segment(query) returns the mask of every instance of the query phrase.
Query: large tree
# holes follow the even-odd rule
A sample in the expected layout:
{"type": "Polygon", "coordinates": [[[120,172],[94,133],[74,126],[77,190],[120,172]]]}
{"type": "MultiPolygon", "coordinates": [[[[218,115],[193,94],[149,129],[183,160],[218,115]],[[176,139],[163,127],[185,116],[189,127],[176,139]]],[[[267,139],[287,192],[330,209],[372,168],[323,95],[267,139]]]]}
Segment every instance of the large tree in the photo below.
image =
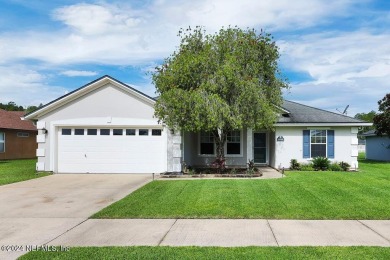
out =
{"type": "Polygon", "coordinates": [[[377,114],[376,114],[373,121],[373,125],[375,126],[376,130],[376,134],[381,136],[383,135],[387,135],[390,139],[390,93],[387,93],[384,98],[378,101],[379,108],[377,109],[381,112],[377,114]]]}
{"type": "Polygon", "coordinates": [[[282,89],[289,87],[282,77],[278,65],[279,52],[270,34],[257,32],[253,29],[242,30],[236,27],[223,29],[214,34],[206,34],[203,28],[198,27],[179,31],[181,41],[177,51],[163,61],[162,66],[157,67],[152,77],[159,97],[155,105],[155,116],[172,129],[191,131],[206,131],[212,133],[217,147],[217,159],[224,159],[224,145],[228,131],[241,129],[245,127],[256,129],[272,129],[277,119],[278,108],[282,103],[282,89]]]}

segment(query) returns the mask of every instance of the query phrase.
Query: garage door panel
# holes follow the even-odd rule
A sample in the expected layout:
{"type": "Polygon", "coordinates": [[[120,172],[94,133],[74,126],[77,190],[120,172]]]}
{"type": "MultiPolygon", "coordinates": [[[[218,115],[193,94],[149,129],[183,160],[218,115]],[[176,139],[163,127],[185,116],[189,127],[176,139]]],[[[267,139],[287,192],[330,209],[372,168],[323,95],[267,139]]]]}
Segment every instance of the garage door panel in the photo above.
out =
{"type": "Polygon", "coordinates": [[[58,172],[69,173],[87,173],[141,173],[162,172],[166,170],[167,153],[166,148],[167,138],[164,132],[161,136],[124,136],[85,135],[81,136],[71,135],[61,135],[61,129],[59,129],[58,142],[58,172]]]}

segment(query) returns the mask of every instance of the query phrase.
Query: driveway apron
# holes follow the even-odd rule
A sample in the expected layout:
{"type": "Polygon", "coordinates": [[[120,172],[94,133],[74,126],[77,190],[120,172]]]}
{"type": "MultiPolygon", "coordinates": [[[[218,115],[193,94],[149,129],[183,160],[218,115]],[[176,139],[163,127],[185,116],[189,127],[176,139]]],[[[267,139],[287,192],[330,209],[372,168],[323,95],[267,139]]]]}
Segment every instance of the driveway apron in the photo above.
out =
{"type": "Polygon", "coordinates": [[[27,181],[0,186],[0,247],[0,259],[14,259],[32,249],[43,245],[84,222],[93,214],[116,201],[121,199],[130,193],[152,180],[152,174],[58,174],[27,181]]]}

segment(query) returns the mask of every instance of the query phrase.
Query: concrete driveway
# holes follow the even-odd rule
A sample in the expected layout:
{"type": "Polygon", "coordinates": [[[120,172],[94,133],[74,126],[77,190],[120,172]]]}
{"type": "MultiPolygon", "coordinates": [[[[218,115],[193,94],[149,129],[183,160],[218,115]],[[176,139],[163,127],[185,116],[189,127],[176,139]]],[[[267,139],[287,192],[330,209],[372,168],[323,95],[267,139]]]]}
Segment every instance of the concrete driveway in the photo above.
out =
{"type": "Polygon", "coordinates": [[[88,219],[94,213],[118,200],[152,180],[152,174],[57,174],[32,180],[0,186],[0,246],[10,246],[0,249],[0,259],[8,258],[12,259],[26,252],[26,246],[37,246],[45,244],[88,219]]]}

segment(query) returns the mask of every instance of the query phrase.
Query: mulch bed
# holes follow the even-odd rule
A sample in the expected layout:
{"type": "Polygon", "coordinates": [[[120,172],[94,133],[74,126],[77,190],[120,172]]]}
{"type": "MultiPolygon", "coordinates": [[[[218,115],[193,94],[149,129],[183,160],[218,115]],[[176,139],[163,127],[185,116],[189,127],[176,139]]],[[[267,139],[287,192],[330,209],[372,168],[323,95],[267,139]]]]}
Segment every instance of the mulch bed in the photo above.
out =
{"type": "Polygon", "coordinates": [[[251,174],[246,173],[246,170],[235,174],[225,173],[220,174],[216,173],[201,173],[191,174],[179,172],[167,172],[163,174],[161,174],[161,178],[250,178],[261,177],[263,174],[260,172],[258,172],[251,174]]]}

